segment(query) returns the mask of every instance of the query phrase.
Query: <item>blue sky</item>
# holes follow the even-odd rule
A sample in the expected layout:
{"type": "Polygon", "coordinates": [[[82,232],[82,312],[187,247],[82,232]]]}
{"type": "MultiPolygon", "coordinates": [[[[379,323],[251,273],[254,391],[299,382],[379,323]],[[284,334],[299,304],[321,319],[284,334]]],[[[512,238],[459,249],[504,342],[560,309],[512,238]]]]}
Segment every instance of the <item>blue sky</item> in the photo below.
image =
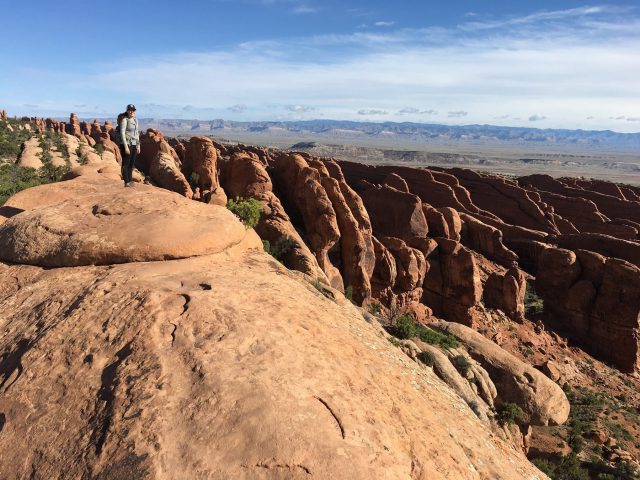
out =
{"type": "Polygon", "coordinates": [[[0,0],[4,33],[0,48],[0,106],[13,114],[66,116],[72,110],[82,117],[111,116],[133,101],[143,117],[252,120],[292,120],[322,118],[370,121],[406,121],[453,124],[481,123],[548,128],[610,129],[623,132],[640,131],[640,4],[635,0],[595,3],[572,1],[475,1],[287,0],[113,1],[94,5],[70,0],[62,3],[39,0],[24,2],[0,0]]]}

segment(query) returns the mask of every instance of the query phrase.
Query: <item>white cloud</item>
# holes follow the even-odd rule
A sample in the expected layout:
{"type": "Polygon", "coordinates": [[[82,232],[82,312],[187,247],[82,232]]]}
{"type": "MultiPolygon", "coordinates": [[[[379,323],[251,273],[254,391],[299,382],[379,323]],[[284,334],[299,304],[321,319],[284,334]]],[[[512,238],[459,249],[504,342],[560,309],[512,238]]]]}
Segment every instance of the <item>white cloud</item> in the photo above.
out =
{"type": "Polygon", "coordinates": [[[376,23],[375,21],[375,26],[382,27],[389,27],[394,25],[396,23],[393,21],[377,21],[376,23]]]}
{"type": "Polygon", "coordinates": [[[546,116],[537,114],[536,114],[529,116],[528,119],[531,122],[546,120],[547,118],[546,116]]]}
{"type": "Polygon", "coordinates": [[[243,104],[237,104],[227,108],[227,110],[228,110],[234,113],[241,113],[247,110],[247,106],[243,104]]]}
{"type": "Polygon", "coordinates": [[[458,111],[449,111],[446,115],[450,118],[460,118],[465,117],[469,114],[467,113],[469,112],[460,110],[458,111]]]}
{"type": "Polygon", "coordinates": [[[306,113],[314,110],[314,108],[310,106],[302,105],[288,105],[284,107],[285,109],[291,112],[298,113],[306,113]]]}
{"type": "Polygon", "coordinates": [[[370,109],[366,110],[364,109],[360,109],[362,110],[358,110],[357,114],[360,115],[388,115],[389,113],[388,111],[380,109],[370,109]]]}

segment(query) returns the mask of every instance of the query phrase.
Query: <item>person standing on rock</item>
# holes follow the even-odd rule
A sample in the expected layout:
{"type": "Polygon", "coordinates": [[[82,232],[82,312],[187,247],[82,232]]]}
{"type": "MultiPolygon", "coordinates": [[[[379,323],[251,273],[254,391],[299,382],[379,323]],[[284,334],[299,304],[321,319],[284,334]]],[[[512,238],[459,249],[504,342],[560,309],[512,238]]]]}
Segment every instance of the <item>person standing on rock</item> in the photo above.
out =
{"type": "Polygon", "coordinates": [[[119,114],[117,123],[118,125],[118,131],[116,132],[122,158],[122,164],[121,169],[125,187],[129,187],[133,186],[132,175],[136,160],[141,151],[140,146],[139,131],[138,122],[136,116],[136,107],[132,104],[128,104],[125,113],[119,114]]]}

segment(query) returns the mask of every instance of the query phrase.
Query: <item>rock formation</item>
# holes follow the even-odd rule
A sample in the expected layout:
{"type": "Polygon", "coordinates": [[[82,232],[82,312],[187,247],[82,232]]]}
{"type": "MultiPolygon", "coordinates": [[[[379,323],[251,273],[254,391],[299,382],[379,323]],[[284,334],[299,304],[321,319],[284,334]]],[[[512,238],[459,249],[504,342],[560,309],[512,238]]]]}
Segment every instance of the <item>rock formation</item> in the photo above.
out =
{"type": "Polygon", "coordinates": [[[640,268],[617,258],[608,258],[587,250],[574,251],[552,247],[543,250],[539,260],[538,272],[535,283],[536,291],[543,298],[548,319],[569,336],[575,339],[599,357],[610,361],[623,371],[632,372],[640,369],[640,268]]]}
{"type": "MultiPolygon", "coordinates": [[[[544,478],[514,446],[495,436],[469,406],[431,371],[407,357],[348,302],[333,302],[261,251],[260,239],[221,207],[191,201],[179,195],[145,185],[123,190],[120,180],[89,170],[75,179],[22,192],[12,203],[23,210],[0,226],[1,254],[6,263],[0,262],[0,321],[4,334],[0,341],[2,430],[0,448],[5,456],[22,460],[0,463],[1,478],[223,478],[377,478],[382,470],[387,479],[445,479],[544,478]]],[[[533,396],[525,383],[520,396],[534,420],[553,422],[563,415],[563,406],[546,387],[533,396]],[[551,415],[538,401],[548,393],[556,412],[551,415]]],[[[542,387],[534,372],[522,372],[526,381],[542,387]]]]}
{"type": "MultiPolygon", "coordinates": [[[[227,196],[219,185],[218,177],[217,152],[211,140],[207,137],[192,137],[186,146],[185,159],[183,169],[186,177],[190,179],[193,177],[193,182],[199,189],[204,200],[210,203],[218,205],[225,205],[227,201],[227,196]]],[[[179,158],[174,150],[175,155],[179,162],[179,158]]]]}

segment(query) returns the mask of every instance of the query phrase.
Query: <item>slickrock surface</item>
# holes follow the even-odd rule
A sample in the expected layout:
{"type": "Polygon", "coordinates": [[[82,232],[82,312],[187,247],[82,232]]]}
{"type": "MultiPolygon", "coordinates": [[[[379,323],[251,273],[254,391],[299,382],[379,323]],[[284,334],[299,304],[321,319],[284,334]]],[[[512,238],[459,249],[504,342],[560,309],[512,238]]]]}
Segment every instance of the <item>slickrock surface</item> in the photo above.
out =
{"type": "MultiPolygon", "coordinates": [[[[383,330],[365,321],[360,312],[347,301],[333,302],[261,251],[258,239],[222,207],[200,204],[154,187],[122,188],[120,182],[94,172],[60,184],[72,191],[73,200],[30,202],[31,207],[9,219],[1,228],[4,244],[17,244],[19,237],[33,245],[32,263],[48,263],[46,249],[37,247],[44,232],[59,243],[65,235],[91,247],[94,256],[110,262],[112,252],[129,252],[121,264],[49,268],[0,262],[0,392],[0,478],[275,479],[319,478],[354,479],[546,479],[515,448],[492,434],[463,401],[428,369],[415,362],[388,341],[383,330]],[[178,241],[183,259],[138,262],[175,256],[178,241]],[[101,181],[103,194],[96,194],[96,182],[101,181]],[[25,224],[44,225],[36,232],[25,224]],[[129,238],[130,251],[119,240],[129,238]]],[[[59,255],[59,265],[78,264],[76,255],[59,255]]],[[[46,187],[59,196],[56,185],[37,188],[37,197],[46,198],[46,187]]],[[[22,261],[23,249],[11,250],[12,261],[22,261]]]]}
{"type": "MultiPolygon", "coordinates": [[[[80,177],[62,184],[70,198],[64,202],[23,212],[5,221],[0,227],[0,260],[49,267],[108,264],[173,259],[216,253],[242,241],[249,234],[240,223],[233,221],[234,215],[224,208],[214,209],[199,202],[192,202],[177,194],[145,185],[139,185],[123,194],[120,182],[106,182],[99,192],[89,196],[84,193],[84,178],[80,177]]],[[[256,235],[252,232],[256,245],[261,245],[256,235]]]]}

